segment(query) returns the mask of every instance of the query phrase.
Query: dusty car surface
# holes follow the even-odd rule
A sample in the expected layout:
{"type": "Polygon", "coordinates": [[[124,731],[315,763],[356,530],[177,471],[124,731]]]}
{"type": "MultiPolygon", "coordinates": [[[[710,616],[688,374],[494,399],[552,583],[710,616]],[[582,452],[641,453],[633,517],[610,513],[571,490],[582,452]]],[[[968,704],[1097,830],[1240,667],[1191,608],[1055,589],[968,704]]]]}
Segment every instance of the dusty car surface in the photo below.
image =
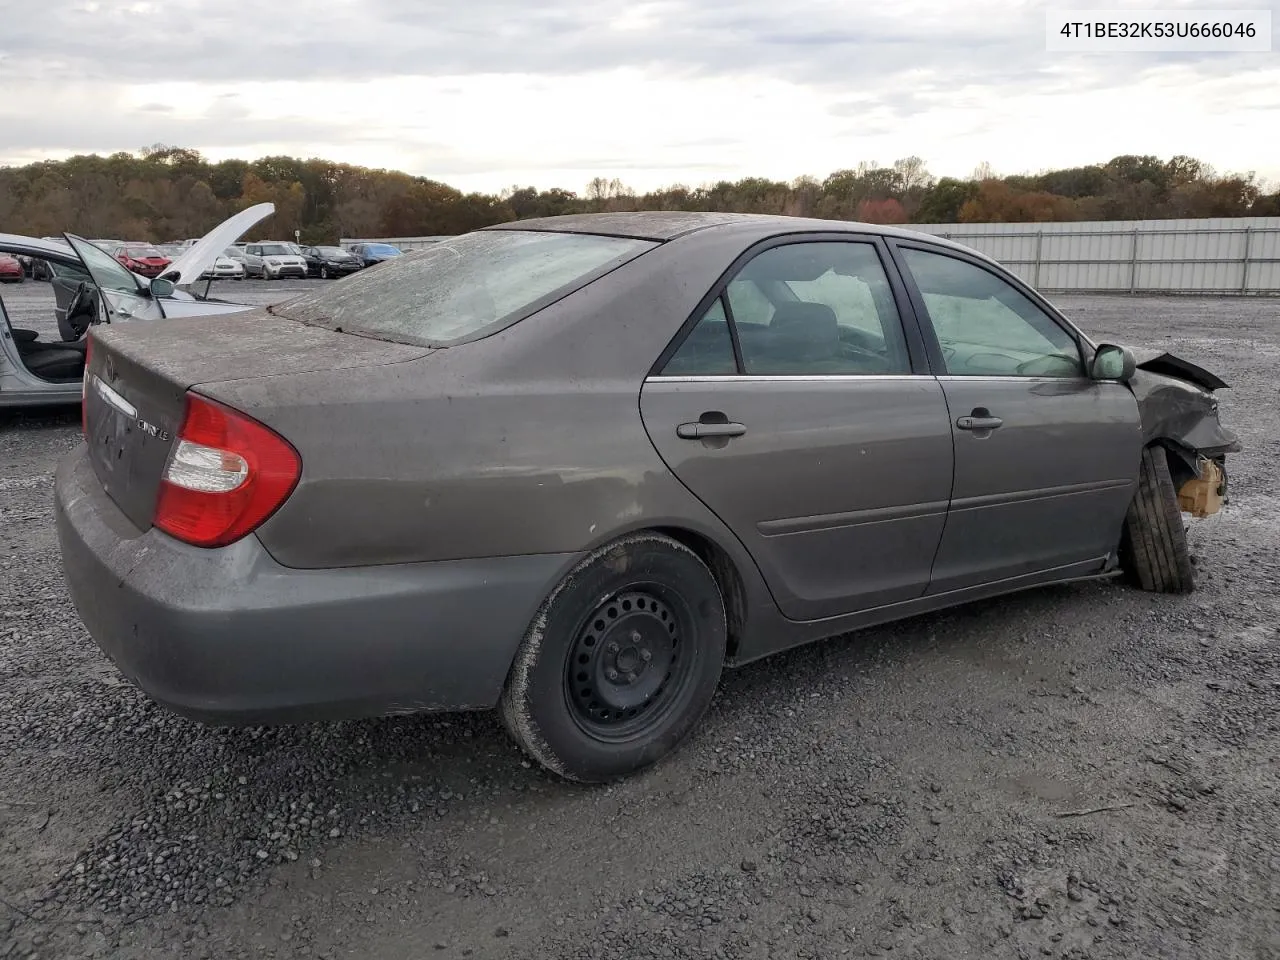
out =
{"type": "Polygon", "coordinates": [[[205,721],[254,722],[498,706],[510,734],[535,759],[568,779],[606,781],[649,765],[685,739],[708,705],[723,668],[831,635],[1017,589],[1126,572],[1148,590],[1184,592],[1194,585],[1179,508],[1207,516],[1225,495],[1225,458],[1239,443],[1217,420],[1216,377],[1168,354],[1139,361],[1127,347],[1095,343],[1000,265],[960,245],[895,228],[779,217],[657,213],[580,216],[508,223],[442,242],[265,310],[206,322],[93,330],[82,444],[59,466],[57,525],[70,592],[91,634],[122,670],[160,702],[205,721]]]}
{"type": "Polygon", "coordinates": [[[275,207],[268,202],[242,211],[215,228],[199,243],[188,248],[185,254],[165,267],[161,276],[147,279],[125,268],[104,247],[68,233],[63,241],[0,234],[0,252],[26,256],[42,266],[54,289],[56,319],[62,341],[42,341],[36,331],[13,327],[0,299],[0,407],[77,403],[81,400],[87,330],[91,325],[139,320],[154,320],[184,316],[204,317],[252,309],[248,306],[181,290],[206,274],[227,242],[273,212],[275,207]]]}

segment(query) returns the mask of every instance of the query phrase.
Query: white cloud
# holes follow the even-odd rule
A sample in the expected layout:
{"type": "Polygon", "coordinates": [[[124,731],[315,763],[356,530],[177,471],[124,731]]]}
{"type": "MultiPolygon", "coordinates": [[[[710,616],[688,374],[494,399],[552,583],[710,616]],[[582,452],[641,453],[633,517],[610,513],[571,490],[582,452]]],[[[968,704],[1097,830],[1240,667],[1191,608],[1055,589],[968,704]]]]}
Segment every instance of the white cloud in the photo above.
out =
{"type": "Polygon", "coordinates": [[[1222,170],[1248,170],[1280,180],[1280,162],[1262,148],[1280,118],[1280,71],[1272,55],[1149,56],[1048,55],[1044,50],[1043,3],[918,1],[862,6],[839,0],[795,0],[788,6],[756,0],[547,0],[473,0],[465,4],[400,0],[273,0],[271,24],[256,24],[241,5],[199,0],[111,4],[48,0],[42,19],[27,18],[0,35],[0,162],[16,163],[91,151],[131,150],[156,141],[197,148],[213,159],[285,153],[409,170],[469,189],[493,190],[516,183],[579,189],[594,175],[617,176],[638,188],[758,175],[783,179],[917,153],[936,174],[966,175],[983,159],[1003,173],[1096,162],[1121,153],[1191,154],[1222,170]]]}

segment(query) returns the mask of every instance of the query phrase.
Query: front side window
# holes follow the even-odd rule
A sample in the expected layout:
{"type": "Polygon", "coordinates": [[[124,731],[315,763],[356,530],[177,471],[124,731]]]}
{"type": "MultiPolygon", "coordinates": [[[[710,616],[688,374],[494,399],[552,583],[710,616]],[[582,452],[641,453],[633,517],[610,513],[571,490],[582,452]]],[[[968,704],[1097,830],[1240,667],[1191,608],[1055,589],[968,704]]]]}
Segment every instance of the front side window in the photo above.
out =
{"type": "Polygon", "coordinates": [[[519,320],[658,245],[651,241],[595,235],[511,230],[488,230],[474,232],[392,258],[374,270],[360,271],[343,281],[303,295],[272,309],[276,314],[305,322],[392,341],[440,347],[486,335],[519,320]]]}
{"type": "Polygon", "coordinates": [[[1029,298],[994,273],[963,260],[942,254],[904,248],[901,252],[924,300],[949,376],[975,376],[1082,377],[1084,373],[1079,347],[1074,338],[1029,298]]]}
{"type": "Polygon", "coordinates": [[[801,242],[770,248],[750,260],[728,286],[726,294],[739,341],[746,375],[766,376],[811,375],[881,375],[910,373],[910,364],[898,311],[879,255],[873,244],[859,241],[801,242]]]}
{"type": "Polygon", "coordinates": [[[119,263],[114,257],[94,244],[77,237],[69,237],[72,247],[80,257],[97,286],[104,290],[110,290],[137,296],[140,292],[140,286],[134,275],[119,263]]]}

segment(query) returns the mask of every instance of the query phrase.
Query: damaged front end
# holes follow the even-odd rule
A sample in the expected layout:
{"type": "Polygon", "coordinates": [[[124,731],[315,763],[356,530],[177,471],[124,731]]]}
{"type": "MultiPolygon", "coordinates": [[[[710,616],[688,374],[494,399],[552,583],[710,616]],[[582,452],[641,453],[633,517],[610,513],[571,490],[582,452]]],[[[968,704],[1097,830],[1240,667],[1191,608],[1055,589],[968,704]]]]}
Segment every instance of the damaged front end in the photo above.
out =
{"type": "Polygon", "coordinates": [[[1220,378],[1198,366],[1168,353],[1159,353],[1140,358],[1129,384],[1137,400],[1145,445],[1158,444],[1167,451],[1170,470],[1180,509],[1196,517],[1206,517],[1218,512],[1227,501],[1226,455],[1242,448],[1237,436],[1219,422],[1219,403],[1212,391],[1229,387],[1220,378]]]}

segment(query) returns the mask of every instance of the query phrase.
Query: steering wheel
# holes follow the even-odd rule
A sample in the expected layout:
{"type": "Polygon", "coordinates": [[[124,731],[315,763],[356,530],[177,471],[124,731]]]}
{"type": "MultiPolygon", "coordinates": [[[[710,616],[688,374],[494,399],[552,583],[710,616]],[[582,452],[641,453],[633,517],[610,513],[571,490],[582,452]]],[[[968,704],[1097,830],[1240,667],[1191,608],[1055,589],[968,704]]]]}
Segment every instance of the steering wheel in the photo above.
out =
{"type": "Polygon", "coordinates": [[[77,284],[65,311],[63,321],[59,322],[60,333],[64,341],[77,341],[84,336],[89,326],[99,322],[96,289],[84,280],[77,284]]]}

